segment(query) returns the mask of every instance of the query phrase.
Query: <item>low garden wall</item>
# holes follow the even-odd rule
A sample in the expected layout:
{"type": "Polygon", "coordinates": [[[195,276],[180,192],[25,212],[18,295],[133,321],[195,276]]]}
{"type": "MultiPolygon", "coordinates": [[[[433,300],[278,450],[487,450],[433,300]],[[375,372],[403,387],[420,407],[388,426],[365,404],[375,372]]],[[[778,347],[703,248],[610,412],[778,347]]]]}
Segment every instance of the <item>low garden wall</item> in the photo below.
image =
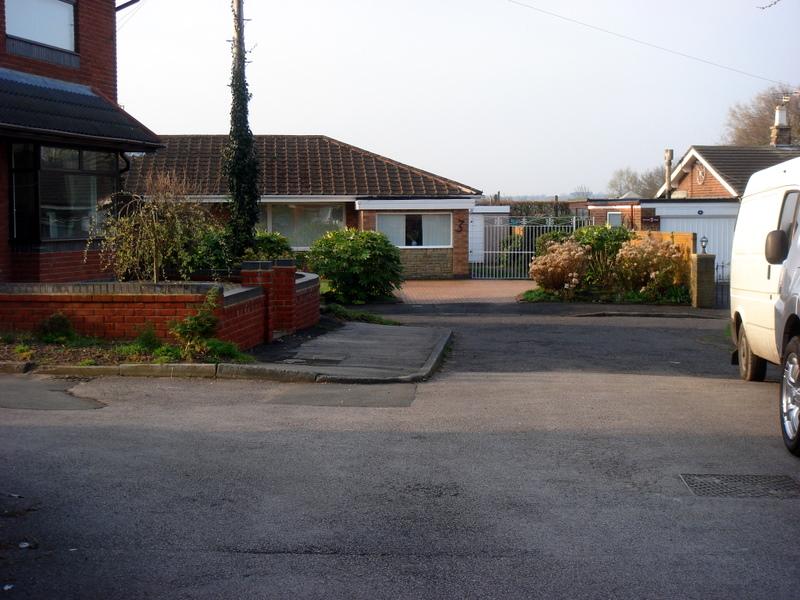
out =
{"type": "Polygon", "coordinates": [[[222,290],[221,301],[215,313],[218,318],[217,337],[235,343],[243,350],[272,340],[274,332],[290,333],[316,324],[319,319],[319,278],[316,274],[297,273],[293,261],[280,261],[276,266],[271,262],[243,263],[241,271],[242,284],[225,286],[215,283],[165,283],[157,284],[135,283],[12,283],[0,284],[0,332],[34,331],[44,320],[56,313],[64,313],[79,334],[109,339],[128,339],[136,337],[147,325],[151,325],[160,339],[168,339],[171,324],[197,312],[209,291],[215,287],[222,290]]]}

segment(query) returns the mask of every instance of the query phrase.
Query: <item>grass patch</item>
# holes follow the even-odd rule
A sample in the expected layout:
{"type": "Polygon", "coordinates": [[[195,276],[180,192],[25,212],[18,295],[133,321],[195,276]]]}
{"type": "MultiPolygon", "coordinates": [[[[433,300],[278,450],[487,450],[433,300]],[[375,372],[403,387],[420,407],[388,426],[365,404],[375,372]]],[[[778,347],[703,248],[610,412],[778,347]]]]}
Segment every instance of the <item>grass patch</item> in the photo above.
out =
{"type": "Polygon", "coordinates": [[[342,321],[348,321],[369,323],[373,324],[397,326],[402,325],[400,322],[373,314],[369,312],[349,309],[335,303],[331,303],[323,306],[321,312],[342,321]]]}
{"type": "Polygon", "coordinates": [[[561,298],[556,294],[552,293],[540,288],[525,291],[520,297],[520,301],[532,303],[545,302],[561,302],[561,298]]]}

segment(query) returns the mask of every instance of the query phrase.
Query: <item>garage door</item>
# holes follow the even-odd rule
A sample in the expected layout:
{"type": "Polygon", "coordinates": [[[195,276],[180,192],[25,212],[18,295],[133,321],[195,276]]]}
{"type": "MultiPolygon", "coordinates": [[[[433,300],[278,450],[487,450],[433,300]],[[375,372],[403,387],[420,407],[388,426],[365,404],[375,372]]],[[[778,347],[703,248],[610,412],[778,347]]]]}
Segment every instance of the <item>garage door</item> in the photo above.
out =
{"type": "Polygon", "coordinates": [[[699,216],[691,216],[671,217],[661,216],[660,231],[693,232],[697,237],[697,252],[701,252],[700,243],[701,237],[705,236],[708,240],[707,253],[716,255],[716,261],[719,269],[724,271],[723,278],[727,277],[731,259],[732,244],[736,218],[732,216],[707,217],[699,216]]]}

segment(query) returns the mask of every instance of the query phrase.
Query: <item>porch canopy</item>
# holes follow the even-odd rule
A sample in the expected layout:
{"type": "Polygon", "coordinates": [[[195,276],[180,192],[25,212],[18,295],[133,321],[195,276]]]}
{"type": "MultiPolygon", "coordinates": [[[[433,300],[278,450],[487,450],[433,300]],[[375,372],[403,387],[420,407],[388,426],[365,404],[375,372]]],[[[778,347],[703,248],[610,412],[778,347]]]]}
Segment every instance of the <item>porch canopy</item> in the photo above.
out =
{"type": "Polygon", "coordinates": [[[77,143],[121,151],[152,151],[163,146],[156,135],[111,101],[99,95],[87,86],[20,72],[0,67],[0,136],[49,143],[73,144],[77,143]]]}

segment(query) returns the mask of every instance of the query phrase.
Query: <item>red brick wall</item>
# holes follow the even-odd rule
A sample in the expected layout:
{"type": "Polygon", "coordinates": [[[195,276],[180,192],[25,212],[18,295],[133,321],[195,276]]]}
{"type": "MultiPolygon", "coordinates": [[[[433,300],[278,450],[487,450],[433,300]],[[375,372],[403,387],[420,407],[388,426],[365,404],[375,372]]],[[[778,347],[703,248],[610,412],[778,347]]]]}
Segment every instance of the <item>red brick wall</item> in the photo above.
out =
{"type": "Polygon", "coordinates": [[[297,290],[296,295],[295,321],[294,326],[295,330],[302,330],[316,325],[320,319],[320,298],[319,279],[315,284],[306,288],[297,290]]]}
{"type": "Polygon", "coordinates": [[[106,280],[111,278],[113,274],[103,271],[100,264],[98,251],[90,251],[85,258],[82,250],[59,252],[13,252],[12,257],[12,274],[11,281],[22,282],[65,283],[73,282],[106,280]]]}
{"type": "Polygon", "coordinates": [[[345,224],[347,228],[359,228],[359,213],[355,209],[355,203],[351,202],[345,203],[345,224]]]}
{"type": "Polygon", "coordinates": [[[701,165],[698,160],[693,166],[691,172],[685,175],[678,184],[677,190],[686,192],[689,198],[729,198],[733,196],[711,173],[706,170],[704,177],[699,177],[699,173],[701,165]]]}
{"type": "Polygon", "coordinates": [[[80,67],[76,69],[6,53],[5,0],[0,0],[0,66],[43,76],[89,85],[112,101],[117,102],[116,41],[115,0],[80,0],[76,5],[76,51],[80,58],[80,67]]]}
{"type": "Polygon", "coordinates": [[[296,295],[295,280],[296,267],[292,266],[279,266],[275,265],[273,273],[273,281],[274,319],[273,324],[275,332],[290,333],[296,332],[296,295]]]}
{"type": "Polygon", "coordinates": [[[4,143],[0,143],[0,282],[11,281],[11,262],[10,229],[9,217],[10,213],[9,190],[9,163],[7,153],[7,148],[4,143]]]}
{"type": "Polygon", "coordinates": [[[642,224],[641,219],[641,207],[637,206],[626,206],[618,208],[593,208],[590,212],[590,216],[593,220],[593,225],[605,225],[607,222],[607,214],[610,212],[618,212],[622,213],[622,221],[624,226],[637,230],[641,228],[642,224]]]}
{"type": "Polygon", "coordinates": [[[270,340],[265,337],[265,331],[266,314],[263,296],[220,308],[216,313],[220,320],[216,332],[218,338],[236,343],[240,349],[246,350],[270,340]]]}
{"type": "Polygon", "coordinates": [[[470,273],[469,266],[469,250],[468,246],[469,226],[469,210],[454,210],[452,213],[452,222],[453,230],[452,234],[453,256],[452,275],[457,278],[462,277],[468,277],[470,273]]]}

